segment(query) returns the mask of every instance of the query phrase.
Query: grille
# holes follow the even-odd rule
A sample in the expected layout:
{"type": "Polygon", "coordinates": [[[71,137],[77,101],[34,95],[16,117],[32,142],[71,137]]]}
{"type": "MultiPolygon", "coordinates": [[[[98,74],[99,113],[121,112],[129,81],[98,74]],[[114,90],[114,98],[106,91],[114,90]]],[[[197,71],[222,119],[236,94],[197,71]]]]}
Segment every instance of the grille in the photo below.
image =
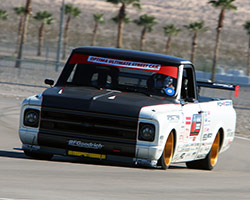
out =
{"type": "Polygon", "coordinates": [[[43,132],[49,132],[55,135],[60,135],[68,137],[72,137],[89,139],[93,139],[97,138],[102,139],[109,139],[115,141],[122,141],[125,143],[136,142],[137,126],[137,118],[97,113],[89,112],[76,111],[60,109],[53,108],[43,107],[41,112],[40,131],[43,132]]]}

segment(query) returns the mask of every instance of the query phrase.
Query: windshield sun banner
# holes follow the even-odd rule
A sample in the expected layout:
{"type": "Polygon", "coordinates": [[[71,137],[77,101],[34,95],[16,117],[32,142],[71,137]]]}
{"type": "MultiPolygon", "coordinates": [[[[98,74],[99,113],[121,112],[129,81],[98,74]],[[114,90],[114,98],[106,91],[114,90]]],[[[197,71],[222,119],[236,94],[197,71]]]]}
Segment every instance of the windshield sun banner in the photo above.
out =
{"type": "Polygon", "coordinates": [[[73,54],[69,60],[69,64],[97,64],[101,65],[119,67],[124,68],[128,68],[140,70],[149,71],[159,73],[176,78],[178,77],[178,67],[174,66],[164,66],[160,64],[147,63],[136,61],[130,61],[113,58],[107,58],[103,57],[86,55],[78,54],[73,54]]]}

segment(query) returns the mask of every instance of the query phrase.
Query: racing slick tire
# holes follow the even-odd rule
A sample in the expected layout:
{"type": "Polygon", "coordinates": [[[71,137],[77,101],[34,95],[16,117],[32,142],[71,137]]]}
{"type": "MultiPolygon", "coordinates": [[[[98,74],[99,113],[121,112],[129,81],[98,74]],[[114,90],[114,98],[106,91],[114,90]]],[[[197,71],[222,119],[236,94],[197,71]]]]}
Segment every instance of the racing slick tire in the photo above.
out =
{"type": "Polygon", "coordinates": [[[172,130],[168,137],[166,142],[165,145],[162,155],[158,161],[158,165],[161,166],[162,169],[167,169],[170,165],[173,155],[174,151],[174,133],[172,130]]]}
{"type": "Polygon", "coordinates": [[[24,154],[29,157],[42,160],[51,160],[53,156],[53,154],[47,154],[37,153],[26,150],[24,150],[24,154]]]}
{"type": "Polygon", "coordinates": [[[197,169],[212,170],[216,164],[217,163],[220,147],[220,132],[218,132],[215,139],[213,143],[210,151],[206,157],[205,159],[199,160],[188,162],[186,164],[187,167],[193,169],[197,169]]]}

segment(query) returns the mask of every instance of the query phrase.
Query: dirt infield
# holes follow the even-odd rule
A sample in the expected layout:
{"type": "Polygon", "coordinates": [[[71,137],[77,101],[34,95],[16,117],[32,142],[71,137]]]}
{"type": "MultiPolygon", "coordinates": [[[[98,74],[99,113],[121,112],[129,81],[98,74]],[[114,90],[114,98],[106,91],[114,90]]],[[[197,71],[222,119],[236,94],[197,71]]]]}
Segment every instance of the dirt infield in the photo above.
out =
{"type": "MultiPolygon", "coordinates": [[[[20,70],[13,67],[0,67],[0,98],[8,97],[22,99],[29,96],[37,94],[43,91],[47,87],[44,83],[44,78],[50,78],[56,80],[61,72],[55,72],[54,69],[30,69],[24,68],[20,70]]],[[[249,98],[250,91],[250,87],[240,87],[239,98],[234,97],[234,91],[226,91],[214,89],[207,89],[201,90],[201,96],[208,96],[224,98],[231,99],[234,101],[234,105],[237,115],[237,122],[236,135],[244,137],[250,138],[250,96],[249,98]]]]}

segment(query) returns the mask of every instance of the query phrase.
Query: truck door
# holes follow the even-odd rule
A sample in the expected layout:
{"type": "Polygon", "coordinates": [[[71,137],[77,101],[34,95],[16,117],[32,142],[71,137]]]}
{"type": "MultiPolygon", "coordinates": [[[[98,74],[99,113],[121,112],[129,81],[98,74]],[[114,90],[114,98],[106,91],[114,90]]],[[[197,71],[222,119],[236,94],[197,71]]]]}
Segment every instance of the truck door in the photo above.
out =
{"type": "Polygon", "coordinates": [[[187,159],[193,158],[196,156],[199,149],[202,137],[203,121],[203,114],[201,110],[200,105],[198,101],[196,87],[196,83],[194,71],[192,66],[190,65],[185,65],[183,69],[182,87],[181,92],[180,98],[181,100],[181,109],[184,125],[183,124],[185,130],[183,130],[185,141],[187,148],[186,152],[188,152],[184,159],[187,159]]]}
{"type": "Polygon", "coordinates": [[[189,143],[200,143],[201,139],[202,132],[203,118],[202,114],[200,110],[200,107],[198,103],[189,103],[182,106],[182,114],[185,128],[185,132],[184,130],[186,140],[185,141],[189,143]]]}

